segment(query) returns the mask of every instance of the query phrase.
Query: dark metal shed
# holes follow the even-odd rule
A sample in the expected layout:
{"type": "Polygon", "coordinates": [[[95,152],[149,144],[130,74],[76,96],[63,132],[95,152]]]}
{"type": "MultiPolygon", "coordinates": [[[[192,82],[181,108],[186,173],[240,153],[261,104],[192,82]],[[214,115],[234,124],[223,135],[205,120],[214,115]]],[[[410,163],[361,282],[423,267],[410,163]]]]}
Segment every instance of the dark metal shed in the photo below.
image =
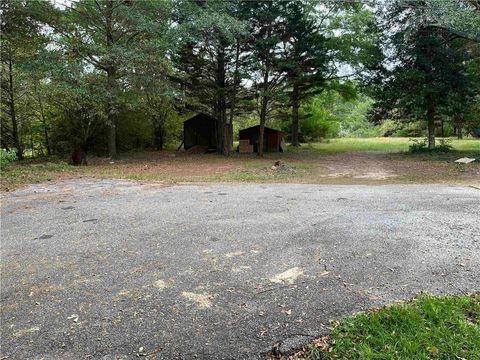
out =
{"type": "Polygon", "coordinates": [[[184,146],[185,150],[186,150],[194,146],[200,146],[205,147],[208,149],[216,149],[217,145],[216,137],[217,129],[217,123],[215,118],[211,116],[206,114],[201,113],[190,118],[184,122],[184,146]]]}
{"type": "MultiPolygon", "coordinates": [[[[264,130],[264,152],[276,152],[283,151],[282,144],[284,136],[284,132],[271,128],[265,127],[264,130]]],[[[258,151],[259,132],[260,124],[252,127],[244,129],[239,131],[239,140],[249,140],[251,145],[254,147],[254,152],[258,151]]]]}

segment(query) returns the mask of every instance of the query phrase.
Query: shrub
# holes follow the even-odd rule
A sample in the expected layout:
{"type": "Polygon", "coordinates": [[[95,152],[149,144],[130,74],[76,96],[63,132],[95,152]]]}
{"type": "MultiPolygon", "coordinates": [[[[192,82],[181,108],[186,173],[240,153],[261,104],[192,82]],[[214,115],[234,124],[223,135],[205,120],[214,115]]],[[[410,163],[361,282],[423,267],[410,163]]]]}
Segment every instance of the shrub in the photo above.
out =
{"type": "Polygon", "coordinates": [[[10,150],[0,149],[0,168],[4,168],[7,165],[16,160],[17,160],[17,156],[15,150],[10,150]]]}
{"type": "Polygon", "coordinates": [[[419,139],[411,139],[412,143],[409,146],[409,152],[413,153],[417,153],[424,152],[428,151],[427,140],[428,139],[417,140],[419,139]]]}
{"type": "Polygon", "coordinates": [[[451,144],[449,139],[440,139],[439,141],[439,145],[436,145],[434,151],[439,152],[450,152],[453,148],[451,144]]]}
{"type": "Polygon", "coordinates": [[[414,153],[432,152],[441,153],[450,152],[453,148],[451,144],[449,139],[441,139],[440,138],[438,146],[437,144],[434,149],[428,149],[427,140],[427,139],[418,140],[416,139],[411,139],[412,143],[409,146],[409,152],[414,153]]]}

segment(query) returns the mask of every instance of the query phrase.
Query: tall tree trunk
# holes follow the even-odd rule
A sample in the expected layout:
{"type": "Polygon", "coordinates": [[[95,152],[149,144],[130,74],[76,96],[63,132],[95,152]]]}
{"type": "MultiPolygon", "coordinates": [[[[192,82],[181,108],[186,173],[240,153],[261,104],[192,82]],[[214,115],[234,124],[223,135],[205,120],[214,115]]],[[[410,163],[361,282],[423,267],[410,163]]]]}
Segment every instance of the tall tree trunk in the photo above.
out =
{"type": "Polygon", "coordinates": [[[264,132],[266,121],[266,117],[268,106],[268,101],[266,97],[263,97],[261,103],[260,121],[259,132],[259,136],[257,146],[257,153],[260,157],[264,155],[264,132]]]}
{"type": "Polygon", "coordinates": [[[164,119],[158,117],[160,116],[156,115],[153,118],[152,122],[154,126],[154,142],[156,150],[159,151],[163,150],[165,140],[165,136],[164,119]]]}
{"type": "Polygon", "coordinates": [[[35,157],[34,150],[35,150],[34,148],[33,135],[33,131],[30,125],[30,143],[32,156],[30,157],[34,158],[35,157]]]}
{"type": "Polygon", "coordinates": [[[223,155],[228,156],[230,155],[231,146],[230,145],[230,123],[226,123],[224,126],[223,131],[224,131],[223,138],[223,155]]]}
{"type": "Polygon", "coordinates": [[[44,119],[43,123],[44,125],[44,131],[45,143],[47,151],[47,155],[50,156],[51,156],[51,148],[49,138],[47,127],[47,126],[44,119]]]}
{"type": "Polygon", "coordinates": [[[107,116],[108,138],[108,150],[110,158],[114,158],[117,156],[116,135],[116,118],[114,100],[115,92],[116,88],[115,69],[112,67],[107,70],[107,85],[108,89],[107,100],[107,116]]]}
{"type": "Polygon", "coordinates": [[[435,148],[435,117],[436,113],[433,105],[430,100],[428,103],[427,118],[428,143],[428,149],[432,150],[433,149],[435,148]]]}
{"type": "Polygon", "coordinates": [[[116,141],[116,131],[115,120],[109,111],[108,122],[108,153],[111,158],[115,158],[117,156],[116,141]]]}
{"type": "MultiPolygon", "coordinates": [[[[428,145],[428,149],[431,150],[435,148],[435,122],[436,112],[434,100],[432,93],[427,93],[424,98],[426,106],[427,133],[428,145]]],[[[433,85],[434,73],[434,69],[430,66],[423,64],[419,66],[426,74],[425,80],[425,84],[428,88],[433,85]]],[[[429,59],[432,57],[433,51],[429,41],[427,41],[425,47],[422,47],[425,57],[429,59]]],[[[428,38],[430,29],[426,27],[422,27],[419,33],[419,37],[428,38]]]]}
{"type": "Polygon", "coordinates": [[[233,86],[230,96],[230,111],[228,123],[228,142],[231,149],[233,146],[233,122],[236,104],[236,99],[238,88],[240,81],[239,65],[240,49],[240,42],[241,41],[237,40],[236,48],[235,63],[233,86]]]}
{"type": "Polygon", "coordinates": [[[457,137],[459,140],[463,139],[463,118],[459,117],[457,117],[456,122],[457,126],[456,127],[457,133],[457,137]]]}
{"type": "Polygon", "coordinates": [[[298,85],[294,84],[291,97],[292,109],[292,124],[291,128],[292,144],[294,146],[299,146],[299,109],[300,105],[299,96],[299,92],[298,85]]]}
{"type": "MultiPolygon", "coordinates": [[[[117,156],[116,131],[116,115],[114,102],[116,94],[116,69],[112,59],[106,68],[107,76],[107,115],[108,137],[108,148],[109,156],[113,158],[117,156]]],[[[107,49],[110,51],[114,44],[113,29],[112,19],[113,17],[113,0],[107,0],[106,5],[105,19],[106,21],[106,32],[105,30],[107,49]]]]}
{"type": "Polygon", "coordinates": [[[228,156],[230,153],[229,138],[229,131],[228,126],[226,123],[226,102],[225,79],[225,47],[220,44],[217,54],[216,89],[216,102],[215,106],[216,108],[217,130],[217,152],[228,156]]]}
{"type": "Polygon", "coordinates": [[[263,84],[263,92],[261,100],[260,122],[259,131],[259,136],[257,148],[257,152],[259,156],[263,156],[264,152],[264,131],[266,123],[269,99],[268,95],[269,79],[269,66],[267,62],[266,69],[264,73],[263,84]]]}
{"type": "MultiPolygon", "coordinates": [[[[257,155],[263,157],[264,153],[264,133],[266,118],[266,113],[264,109],[264,105],[262,105],[261,115],[260,117],[259,136],[257,146],[257,155]]],[[[263,102],[266,104],[266,101],[263,102]]]]}
{"type": "Polygon", "coordinates": [[[13,66],[11,58],[8,60],[9,76],[9,102],[10,112],[12,124],[12,136],[14,145],[16,149],[17,158],[21,160],[23,157],[23,150],[19,135],[17,118],[16,118],[14,89],[13,80],[13,66]]]}
{"type": "Polygon", "coordinates": [[[51,150],[48,132],[46,119],[45,117],[43,105],[42,100],[38,91],[37,87],[35,85],[35,91],[39,105],[40,109],[40,113],[42,121],[44,128],[44,134],[45,144],[47,151],[47,155],[50,156],[51,154],[51,150]]]}

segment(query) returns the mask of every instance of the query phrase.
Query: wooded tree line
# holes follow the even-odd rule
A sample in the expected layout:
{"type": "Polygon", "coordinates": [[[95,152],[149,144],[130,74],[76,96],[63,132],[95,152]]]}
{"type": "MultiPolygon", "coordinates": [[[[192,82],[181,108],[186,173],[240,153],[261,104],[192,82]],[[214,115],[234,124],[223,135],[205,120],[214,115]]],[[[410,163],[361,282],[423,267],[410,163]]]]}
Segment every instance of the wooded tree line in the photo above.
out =
{"type": "MultiPolygon", "coordinates": [[[[462,135],[462,128],[475,126],[479,116],[480,65],[479,60],[480,5],[478,0],[408,0],[355,2],[340,0],[293,0],[271,1],[221,0],[88,0],[66,1],[1,1],[1,55],[2,59],[1,148],[16,149],[17,157],[70,153],[75,147],[116,157],[118,151],[150,146],[161,149],[180,133],[182,120],[189,114],[202,111],[217,118],[217,149],[227,156],[232,148],[234,122],[247,115],[256,117],[260,125],[260,143],[265,125],[276,118],[288,119],[291,144],[298,147],[300,123],[307,124],[314,111],[310,111],[312,98],[326,92],[333,92],[345,97],[354,97],[360,90],[376,100],[370,115],[371,121],[399,118],[403,121],[426,120],[431,148],[434,146],[435,128],[445,120],[453,122],[462,135]]],[[[261,142],[257,149],[262,156],[263,146],[261,142]]]]}
{"type": "Polygon", "coordinates": [[[378,68],[372,72],[374,79],[370,82],[373,97],[376,101],[372,116],[373,120],[388,117],[392,119],[399,118],[405,121],[420,119],[426,121],[429,149],[435,148],[436,129],[440,124],[440,135],[443,136],[443,126],[446,119],[451,120],[460,139],[466,124],[472,129],[479,126],[480,74],[479,70],[480,42],[480,2],[476,0],[448,0],[439,2],[431,0],[422,1],[403,0],[386,4],[379,19],[379,26],[383,29],[380,43],[388,50],[383,52],[378,68]]]}

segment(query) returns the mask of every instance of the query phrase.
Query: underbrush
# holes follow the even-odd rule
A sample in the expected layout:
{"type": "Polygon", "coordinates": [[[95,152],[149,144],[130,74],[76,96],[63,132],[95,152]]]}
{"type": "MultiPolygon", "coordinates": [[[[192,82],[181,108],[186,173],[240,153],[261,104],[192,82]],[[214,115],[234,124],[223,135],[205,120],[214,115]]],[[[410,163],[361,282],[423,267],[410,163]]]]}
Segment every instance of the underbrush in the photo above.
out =
{"type": "Polygon", "coordinates": [[[440,139],[438,144],[432,149],[428,148],[428,139],[411,139],[411,143],[409,146],[409,152],[414,153],[446,153],[454,150],[450,140],[448,139],[440,139]]]}
{"type": "Polygon", "coordinates": [[[10,150],[0,149],[0,169],[6,168],[5,167],[8,165],[18,159],[15,151],[14,150],[10,150]]]}

